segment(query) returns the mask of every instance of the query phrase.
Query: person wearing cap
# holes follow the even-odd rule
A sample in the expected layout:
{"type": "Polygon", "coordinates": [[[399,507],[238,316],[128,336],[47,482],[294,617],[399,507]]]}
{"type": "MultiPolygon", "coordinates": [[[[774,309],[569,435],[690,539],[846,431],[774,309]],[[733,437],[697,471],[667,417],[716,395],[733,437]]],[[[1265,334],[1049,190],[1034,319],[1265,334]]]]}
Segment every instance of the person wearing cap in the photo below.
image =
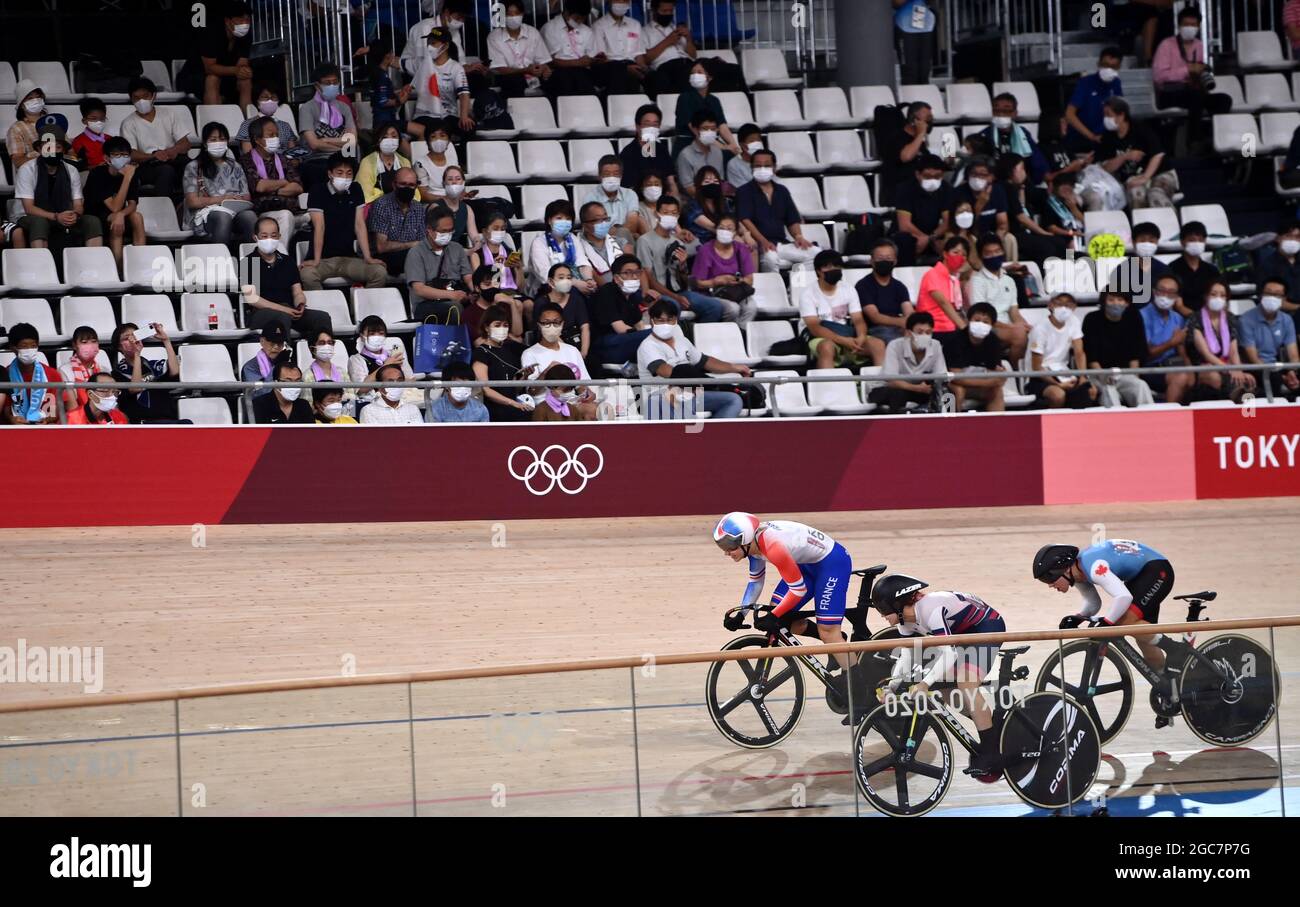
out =
{"type": "Polygon", "coordinates": [[[938,245],[940,238],[948,233],[950,216],[955,201],[952,189],[943,182],[942,177],[946,169],[942,160],[936,156],[927,154],[918,160],[914,176],[905,180],[894,193],[894,201],[897,213],[897,232],[890,237],[898,247],[898,266],[913,266],[920,261],[933,262],[939,257],[938,245]]]}
{"type": "Polygon", "coordinates": [[[86,402],[81,406],[69,409],[67,413],[67,425],[97,426],[129,424],[129,419],[118,407],[120,394],[115,377],[109,372],[98,372],[90,378],[91,384],[86,393],[86,402]]]}
{"type": "Polygon", "coordinates": [[[408,74],[417,75],[427,46],[427,36],[435,28],[441,29],[447,35],[449,59],[462,63],[474,93],[487,88],[488,67],[482,63],[482,57],[487,56],[487,49],[483,46],[486,30],[476,22],[472,31],[476,45],[472,55],[465,46],[466,24],[471,12],[471,0],[441,0],[441,9],[438,14],[418,21],[410,27],[400,60],[401,66],[408,74]]]}
{"type": "MultiPolygon", "coordinates": [[[[291,361],[291,356],[285,355],[288,333],[282,324],[274,322],[265,326],[261,332],[259,352],[242,366],[240,372],[240,381],[250,383],[271,381],[275,371],[275,364],[281,360],[291,361]]],[[[261,387],[252,390],[251,395],[253,400],[272,391],[270,387],[261,387]]]]}
{"type": "Polygon", "coordinates": [[[178,195],[192,140],[197,142],[197,136],[191,133],[192,120],[183,108],[166,106],[161,108],[155,106],[157,87],[150,79],[140,76],[128,82],[128,91],[134,110],[122,123],[121,134],[132,146],[131,160],[138,165],[142,195],[167,196],[178,195]]]}
{"type": "MultiPolygon", "coordinates": [[[[256,397],[253,402],[254,421],[258,424],[315,424],[316,420],[312,405],[302,398],[303,388],[277,388],[268,393],[264,393],[256,397]]],[[[274,366],[273,377],[276,382],[299,382],[303,381],[301,370],[288,358],[279,360],[274,366]]]]}
{"type": "Polygon", "coordinates": [[[441,127],[458,142],[473,133],[476,125],[472,115],[472,96],[465,67],[451,56],[452,39],[448,29],[434,26],[427,34],[426,43],[428,51],[416,68],[414,82],[416,93],[415,114],[408,126],[408,132],[417,139],[428,139],[435,129],[441,127]]]}
{"type": "Polygon", "coordinates": [[[42,127],[38,139],[39,156],[28,161],[15,172],[15,197],[22,202],[25,213],[19,223],[33,248],[48,248],[51,238],[58,237],[65,246],[70,239],[79,239],[88,247],[102,246],[102,223],[97,217],[85,215],[81,178],[75,168],[63,158],[69,147],[64,131],[55,126],[42,127]]]}
{"type": "Polygon", "coordinates": [[[45,114],[45,92],[30,79],[23,79],[18,82],[15,90],[16,120],[9,128],[6,138],[6,146],[12,165],[12,170],[16,174],[23,165],[39,156],[37,146],[37,123],[45,114]]]}

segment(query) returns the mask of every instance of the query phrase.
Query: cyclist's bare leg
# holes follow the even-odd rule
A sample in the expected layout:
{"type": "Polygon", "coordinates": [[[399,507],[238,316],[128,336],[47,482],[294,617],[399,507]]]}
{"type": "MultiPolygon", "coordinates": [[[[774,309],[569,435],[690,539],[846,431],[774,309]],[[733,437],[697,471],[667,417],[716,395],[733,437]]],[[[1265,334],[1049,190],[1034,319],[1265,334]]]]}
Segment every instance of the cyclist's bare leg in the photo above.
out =
{"type": "MultiPolygon", "coordinates": [[[[1147,663],[1157,672],[1162,672],[1165,666],[1166,658],[1165,653],[1152,642],[1153,636],[1143,636],[1133,638],[1147,663]]],[[[1143,620],[1136,614],[1130,610],[1118,621],[1118,625],[1127,625],[1138,624],[1149,625],[1148,621],[1143,620]]]]}
{"type": "Polygon", "coordinates": [[[992,711],[987,697],[981,692],[982,673],[977,666],[966,663],[957,666],[956,671],[957,685],[963,696],[967,711],[978,730],[986,731],[992,728],[992,711]]]}
{"type": "MultiPolygon", "coordinates": [[[[844,638],[841,628],[841,623],[832,624],[817,623],[816,629],[820,638],[824,644],[830,645],[844,643],[844,638]]],[[[839,653],[832,656],[843,669],[847,670],[853,662],[852,653],[839,653]]]]}

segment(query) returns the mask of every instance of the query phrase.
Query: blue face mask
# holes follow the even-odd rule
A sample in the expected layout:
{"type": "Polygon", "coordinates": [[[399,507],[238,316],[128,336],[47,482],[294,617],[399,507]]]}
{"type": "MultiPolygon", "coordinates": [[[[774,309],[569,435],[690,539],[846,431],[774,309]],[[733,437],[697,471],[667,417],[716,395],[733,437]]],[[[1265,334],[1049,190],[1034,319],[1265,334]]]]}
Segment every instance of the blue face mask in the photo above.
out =
{"type": "Polygon", "coordinates": [[[597,238],[603,240],[608,237],[611,227],[611,223],[607,222],[599,222],[594,227],[594,233],[597,238]]]}
{"type": "Polygon", "coordinates": [[[322,96],[325,100],[330,101],[334,100],[340,95],[340,86],[336,85],[323,85],[320,90],[322,96]]]}
{"type": "Polygon", "coordinates": [[[991,272],[995,274],[1000,271],[1005,261],[1005,256],[991,256],[983,259],[984,266],[991,272]]]}
{"type": "Polygon", "coordinates": [[[552,231],[558,237],[565,237],[569,235],[572,229],[572,220],[562,219],[564,220],[557,220],[552,223],[552,231]]]}

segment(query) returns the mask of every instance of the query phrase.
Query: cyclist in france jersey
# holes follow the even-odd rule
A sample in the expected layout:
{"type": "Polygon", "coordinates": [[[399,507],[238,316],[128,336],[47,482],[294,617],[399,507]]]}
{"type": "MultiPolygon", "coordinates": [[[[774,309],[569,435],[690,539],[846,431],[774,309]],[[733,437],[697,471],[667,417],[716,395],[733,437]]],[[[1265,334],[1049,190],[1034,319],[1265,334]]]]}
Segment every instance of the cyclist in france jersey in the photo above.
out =
{"type": "MultiPolygon", "coordinates": [[[[892,574],[879,579],[872,591],[872,603],[892,626],[897,626],[901,636],[943,636],[1003,632],[1007,629],[1000,614],[977,596],[953,591],[925,591],[927,583],[908,575],[892,574]]],[[[964,646],[947,645],[929,649],[931,663],[918,683],[910,687],[913,695],[922,695],[938,682],[955,682],[979,733],[979,749],[972,756],[967,772],[987,784],[998,780],[1002,771],[991,709],[987,697],[977,694],[985,676],[990,672],[1000,644],[964,646]]],[[[914,654],[912,648],[902,648],[888,685],[891,692],[897,692],[913,676],[914,654]]]]}

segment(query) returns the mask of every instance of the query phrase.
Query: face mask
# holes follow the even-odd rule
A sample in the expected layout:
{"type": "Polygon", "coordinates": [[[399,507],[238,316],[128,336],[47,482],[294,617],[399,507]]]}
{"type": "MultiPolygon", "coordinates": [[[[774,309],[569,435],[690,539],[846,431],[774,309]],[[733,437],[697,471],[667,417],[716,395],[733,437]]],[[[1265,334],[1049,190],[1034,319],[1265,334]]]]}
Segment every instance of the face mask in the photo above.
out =
{"type": "Polygon", "coordinates": [[[500,245],[504,243],[506,238],[506,231],[502,230],[492,230],[489,235],[489,239],[493,244],[500,245]]]}
{"type": "Polygon", "coordinates": [[[472,388],[462,387],[454,387],[449,390],[449,394],[452,400],[459,403],[463,403],[468,400],[472,392],[472,388]]]}
{"type": "Polygon", "coordinates": [[[405,204],[411,203],[414,199],[416,191],[415,187],[395,187],[394,194],[399,201],[405,204]]]}
{"type": "Polygon", "coordinates": [[[463,194],[466,186],[462,183],[448,183],[443,187],[448,198],[455,199],[459,199],[463,194]]]}
{"type": "Polygon", "coordinates": [[[458,31],[462,29],[464,25],[464,20],[453,19],[448,22],[448,28],[454,31],[458,31]]]}
{"type": "Polygon", "coordinates": [[[923,179],[921,182],[921,186],[924,191],[928,193],[932,193],[938,190],[941,184],[941,180],[937,179],[923,179]]]}
{"type": "Polygon", "coordinates": [[[754,168],[752,172],[754,180],[760,183],[767,183],[772,181],[774,174],[773,168],[768,167],[754,168]]]}
{"type": "Polygon", "coordinates": [[[1271,314],[1277,312],[1281,307],[1283,298],[1275,296],[1263,296],[1260,301],[1261,308],[1266,312],[1271,314]]]}
{"type": "Polygon", "coordinates": [[[734,231],[730,230],[721,229],[716,232],[716,238],[719,243],[723,245],[730,245],[734,240],[734,231]]]}
{"type": "Polygon", "coordinates": [[[707,147],[712,145],[716,142],[718,134],[715,130],[704,130],[699,133],[699,140],[700,144],[707,147]]]}
{"type": "Polygon", "coordinates": [[[386,154],[391,154],[397,151],[400,143],[397,138],[383,138],[379,143],[380,151],[386,154]]]}
{"type": "Polygon", "coordinates": [[[34,99],[24,102],[23,106],[25,111],[29,114],[35,115],[40,113],[45,108],[45,102],[40,99],[34,99]]]}
{"type": "Polygon", "coordinates": [[[539,326],[542,339],[548,343],[554,343],[559,339],[562,332],[562,325],[550,324],[544,324],[539,326]]]}
{"type": "Polygon", "coordinates": [[[629,296],[640,292],[641,288],[641,282],[638,280],[621,280],[621,288],[624,294],[629,296]]]}
{"type": "Polygon", "coordinates": [[[429,144],[430,150],[435,153],[442,154],[447,150],[450,141],[443,139],[436,139],[429,144]]]}
{"type": "Polygon", "coordinates": [[[999,117],[995,116],[992,121],[995,128],[1001,130],[1005,130],[1010,128],[1013,121],[1011,117],[999,117]]]}
{"type": "Polygon", "coordinates": [[[1179,30],[1179,34],[1182,40],[1189,42],[1195,40],[1199,32],[1199,26],[1180,26],[1179,30]]]}
{"type": "Polygon", "coordinates": [[[643,144],[650,144],[657,141],[661,131],[656,127],[646,127],[641,129],[640,134],[640,139],[643,144]]]}
{"type": "Polygon", "coordinates": [[[661,186],[647,186],[644,190],[643,194],[645,199],[650,202],[656,202],[661,198],[663,190],[661,186]]]}
{"type": "Polygon", "coordinates": [[[1201,256],[1205,251],[1205,242],[1193,241],[1184,244],[1184,251],[1189,255],[1196,257],[1201,256]]]}
{"type": "Polygon", "coordinates": [[[383,388],[383,396],[390,402],[395,403],[399,402],[403,394],[403,388],[387,387],[383,388]]]}
{"type": "Polygon", "coordinates": [[[896,261],[883,260],[873,262],[872,267],[875,274],[887,277],[891,275],[896,266],[896,261]]]}
{"type": "Polygon", "coordinates": [[[1283,240],[1279,245],[1281,252],[1286,255],[1293,256],[1300,252],[1300,240],[1291,240],[1283,240]]]}
{"type": "Polygon", "coordinates": [[[278,109],[278,102],[274,100],[264,100],[259,102],[258,107],[259,112],[265,116],[273,116],[278,109]]]}
{"type": "Polygon", "coordinates": [[[1139,242],[1135,244],[1135,251],[1139,257],[1148,258],[1153,256],[1157,250],[1157,243],[1151,242],[1139,242]]]}
{"type": "Polygon", "coordinates": [[[654,336],[662,340],[667,340],[673,337],[675,333],[675,325],[671,323],[667,324],[660,323],[652,325],[652,329],[654,336]]]}
{"type": "Polygon", "coordinates": [[[761,141],[755,141],[747,144],[746,146],[746,150],[751,156],[761,150],[764,146],[761,141]]]}
{"type": "Polygon", "coordinates": [[[992,332],[993,326],[987,323],[978,321],[971,321],[969,324],[969,331],[973,339],[984,339],[992,332]]]}
{"type": "Polygon", "coordinates": [[[321,97],[327,101],[335,100],[339,95],[341,90],[339,85],[325,85],[320,88],[321,97]]]}
{"type": "Polygon", "coordinates": [[[552,232],[558,237],[564,237],[569,235],[572,229],[572,221],[567,219],[561,219],[553,222],[551,226],[552,232]]]}
{"type": "Polygon", "coordinates": [[[1104,306],[1106,316],[1112,320],[1117,320],[1121,319],[1127,306],[1122,303],[1109,303],[1104,306]]]}
{"type": "Polygon", "coordinates": [[[707,199],[717,199],[721,197],[721,188],[720,184],[714,183],[701,184],[700,191],[701,196],[707,199]]]}
{"type": "Polygon", "coordinates": [[[1069,319],[1071,310],[1067,307],[1061,306],[1050,310],[1050,315],[1053,321],[1060,325],[1064,325],[1069,319]]]}
{"type": "Polygon", "coordinates": [[[1098,74],[1100,78],[1104,83],[1108,83],[1116,79],[1119,74],[1118,70],[1107,67],[1103,67],[1099,69],[1098,74]]]}
{"type": "Polygon", "coordinates": [[[434,241],[437,246],[444,247],[450,244],[452,240],[452,233],[436,233],[435,236],[434,241]]]}
{"type": "Polygon", "coordinates": [[[448,50],[447,45],[438,44],[430,46],[430,56],[436,60],[446,54],[448,50]]]}
{"type": "Polygon", "coordinates": [[[233,35],[237,37],[246,37],[251,29],[251,24],[243,23],[233,26],[232,31],[233,35]]]}
{"type": "Polygon", "coordinates": [[[608,194],[617,193],[621,186],[621,179],[618,177],[606,177],[601,179],[601,188],[608,194]]]}
{"type": "Polygon", "coordinates": [[[983,259],[984,265],[988,271],[995,274],[999,272],[1005,262],[1005,256],[990,256],[983,259]]]}
{"type": "Polygon", "coordinates": [[[607,238],[612,227],[611,222],[603,221],[594,225],[593,230],[594,236],[601,241],[607,238]]]}
{"type": "Polygon", "coordinates": [[[268,137],[265,140],[265,147],[267,151],[274,154],[278,152],[280,148],[280,140],[278,136],[268,137]]]}
{"type": "Polygon", "coordinates": [[[228,144],[224,142],[214,142],[206,144],[206,149],[209,156],[219,159],[226,156],[228,149],[228,144]]]}
{"type": "Polygon", "coordinates": [[[911,345],[914,350],[919,353],[927,350],[931,339],[929,334],[913,334],[911,340],[911,345]]]}
{"type": "Polygon", "coordinates": [[[507,28],[511,30],[518,30],[522,25],[525,18],[521,15],[519,16],[507,16],[505,20],[507,28]]]}
{"type": "Polygon", "coordinates": [[[1225,297],[1215,296],[1210,296],[1207,301],[1207,305],[1212,312],[1220,312],[1226,308],[1227,300],[1225,297]]]}
{"type": "Polygon", "coordinates": [[[101,412],[107,413],[116,409],[118,405],[118,400],[116,395],[99,397],[94,399],[95,406],[101,412]]]}
{"type": "Polygon", "coordinates": [[[964,265],[966,261],[965,256],[958,254],[945,254],[944,258],[944,262],[949,271],[955,272],[961,269],[964,265]]]}
{"type": "Polygon", "coordinates": [[[554,286],[556,292],[563,295],[567,295],[571,292],[573,283],[572,279],[564,278],[555,281],[554,286]]]}
{"type": "Polygon", "coordinates": [[[365,337],[365,345],[369,351],[377,353],[383,350],[385,345],[386,339],[385,335],[372,334],[365,337]]]}
{"type": "Polygon", "coordinates": [[[676,229],[680,218],[676,215],[668,215],[664,214],[659,216],[659,225],[665,230],[670,232],[676,229]]]}
{"type": "Polygon", "coordinates": [[[105,128],[105,122],[96,120],[87,122],[87,128],[92,132],[96,134],[102,134],[105,128]]]}
{"type": "Polygon", "coordinates": [[[324,405],[323,409],[324,415],[331,419],[336,419],[343,413],[343,404],[340,402],[332,402],[324,405]]]}
{"type": "Polygon", "coordinates": [[[630,11],[630,3],[611,3],[609,6],[609,12],[616,17],[623,17],[630,11]]]}
{"type": "Polygon", "coordinates": [[[123,170],[130,162],[129,156],[113,156],[109,158],[110,166],[116,170],[123,170]]]}
{"type": "Polygon", "coordinates": [[[665,15],[655,15],[655,22],[661,26],[666,27],[672,25],[675,17],[674,14],[669,14],[665,15]]]}
{"type": "Polygon", "coordinates": [[[292,402],[298,400],[302,392],[302,388],[285,388],[280,391],[281,396],[286,400],[292,402]]]}
{"type": "Polygon", "coordinates": [[[1118,123],[1116,119],[1108,116],[1103,118],[1103,126],[1106,131],[1117,131],[1118,127],[1118,123]]]}
{"type": "Polygon", "coordinates": [[[99,348],[97,343],[84,343],[77,346],[77,353],[79,358],[83,361],[88,362],[94,359],[97,353],[99,348]]]}
{"type": "Polygon", "coordinates": [[[1155,296],[1153,301],[1160,310],[1170,310],[1174,305],[1175,301],[1174,297],[1166,296],[1155,296]]]}
{"type": "Polygon", "coordinates": [[[336,191],[341,192],[346,192],[351,186],[353,182],[351,178],[343,177],[333,177],[331,181],[336,191]]]}
{"type": "Polygon", "coordinates": [[[690,75],[689,82],[692,87],[698,90],[704,89],[708,84],[708,78],[706,74],[694,73],[690,75]]]}
{"type": "Polygon", "coordinates": [[[969,181],[969,185],[972,190],[977,193],[982,192],[988,187],[988,180],[984,178],[972,177],[969,181]]]}
{"type": "Polygon", "coordinates": [[[146,115],[152,111],[153,107],[153,101],[149,99],[142,99],[134,102],[134,106],[139,114],[146,115]]]}
{"type": "Polygon", "coordinates": [[[320,345],[315,348],[313,352],[316,359],[322,362],[331,362],[334,352],[334,345],[320,345]]]}
{"type": "Polygon", "coordinates": [[[967,229],[971,227],[974,221],[974,216],[973,212],[966,211],[955,214],[955,222],[958,227],[963,229],[967,229]]]}
{"type": "Polygon", "coordinates": [[[833,286],[837,284],[842,280],[843,274],[842,270],[837,268],[838,269],[830,269],[823,273],[823,280],[829,285],[833,286]]]}
{"type": "Polygon", "coordinates": [[[492,341],[498,343],[504,342],[508,338],[509,332],[509,328],[505,326],[489,328],[489,336],[492,341]]]}

